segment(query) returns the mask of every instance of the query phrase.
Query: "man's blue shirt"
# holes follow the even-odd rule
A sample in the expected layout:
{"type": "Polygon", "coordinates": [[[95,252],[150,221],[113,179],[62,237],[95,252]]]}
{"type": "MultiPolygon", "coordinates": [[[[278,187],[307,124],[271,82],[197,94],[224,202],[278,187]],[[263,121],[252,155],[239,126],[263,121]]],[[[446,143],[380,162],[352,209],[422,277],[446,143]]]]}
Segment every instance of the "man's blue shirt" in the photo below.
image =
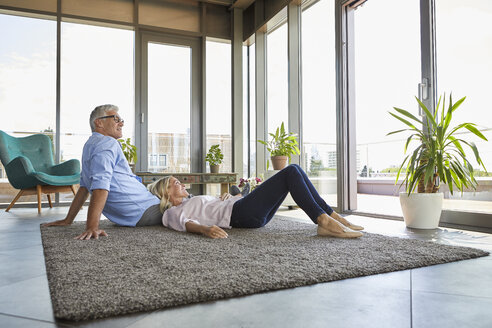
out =
{"type": "Polygon", "coordinates": [[[114,137],[106,136],[93,131],[92,135],[84,145],[82,157],[82,169],[81,173],[80,186],[88,189],[91,194],[94,189],[101,189],[108,190],[108,197],[102,213],[110,220],[118,225],[127,226],[135,226],[147,208],[155,204],[159,204],[159,199],[148,191],[144,185],[138,181],[139,178],[132,173],[128,163],[123,153],[120,143],[114,137]]]}

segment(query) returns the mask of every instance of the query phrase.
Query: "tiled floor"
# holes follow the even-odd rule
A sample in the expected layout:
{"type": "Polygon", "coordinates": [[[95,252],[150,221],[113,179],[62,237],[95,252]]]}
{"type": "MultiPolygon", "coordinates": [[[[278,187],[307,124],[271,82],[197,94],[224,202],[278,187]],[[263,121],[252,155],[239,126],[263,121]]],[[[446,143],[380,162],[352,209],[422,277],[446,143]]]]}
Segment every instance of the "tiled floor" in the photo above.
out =
{"type": "MultiPolygon", "coordinates": [[[[39,217],[35,209],[13,208],[9,214],[0,209],[0,327],[68,327],[72,326],[93,327],[321,327],[492,327],[492,257],[469,260],[398,272],[351,279],[212,302],[174,308],[165,310],[81,323],[56,321],[53,317],[39,230],[39,223],[64,218],[67,208],[44,209],[39,217]]],[[[431,240],[441,243],[476,247],[492,252],[492,235],[444,228],[433,231],[413,231],[405,228],[403,222],[351,216],[351,221],[366,226],[366,231],[401,237],[431,240]]],[[[299,210],[289,211],[283,210],[277,214],[306,222],[306,216],[299,210]]],[[[84,210],[78,215],[78,220],[84,220],[86,214],[84,210]]]]}

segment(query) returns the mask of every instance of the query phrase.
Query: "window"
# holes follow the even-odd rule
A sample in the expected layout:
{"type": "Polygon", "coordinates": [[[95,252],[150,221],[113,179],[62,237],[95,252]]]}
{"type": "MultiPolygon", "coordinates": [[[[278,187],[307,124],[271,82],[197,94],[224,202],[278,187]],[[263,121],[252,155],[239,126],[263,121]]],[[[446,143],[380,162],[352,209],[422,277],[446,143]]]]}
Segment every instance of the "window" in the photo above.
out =
{"type": "MultiPolygon", "coordinates": [[[[0,14],[0,75],[0,104],[1,112],[0,129],[13,137],[22,137],[37,133],[45,133],[54,139],[54,131],[56,124],[56,25],[55,21],[5,15],[0,14]]],[[[10,203],[18,191],[9,184],[3,165],[0,163],[0,203],[10,203]]],[[[36,196],[24,196],[16,203],[36,201],[36,196]]]]}
{"type": "MultiPolygon", "coordinates": [[[[232,137],[231,126],[232,122],[231,113],[232,109],[231,94],[231,45],[227,42],[206,41],[206,138],[207,152],[212,145],[219,144],[224,156],[224,161],[221,167],[221,172],[232,172],[232,137]]],[[[207,163],[207,172],[211,171],[207,163]]]]}
{"type": "MultiPolygon", "coordinates": [[[[220,172],[232,172],[232,120],[231,113],[232,109],[231,94],[232,90],[231,81],[231,46],[229,42],[217,42],[208,40],[206,43],[206,141],[207,152],[212,145],[218,144],[224,156],[223,162],[221,165],[220,172]]],[[[206,185],[206,194],[215,195],[220,195],[220,185],[206,185]]],[[[210,173],[210,167],[208,162],[206,171],[210,173]]]]}
{"type": "Polygon", "coordinates": [[[478,166],[475,161],[472,153],[467,156],[476,170],[478,185],[476,192],[472,189],[467,190],[462,194],[458,191],[451,196],[446,186],[440,187],[445,194],[443,208],[449,210],[455,210],[491,213],[492,189],[492,145],[492,115],[490,115],[488,95],[492,73],[492,60],[490,56],[492,40],[492,2],[475,0],[463,2],[436,0],[436,41],[437,63],[437,86],[439,95],[452,93],[454,102],[465,95],[467,99],[453,115],[453,120],[455,124],[466,122],[476,123],[489,142],[485,142],[469,133],[464,133],[463,138],[476,143],[488,173],[478,166]]]}
{"type": "Polygon", "coordinates": [[[165,170],[169,172],[191,172],[191,166],[190,146],[191,134],[190,121],[191,109],[191,48],[187,46],[148,42],[148,128],[148,154],[166,154],[166,167],[152,166],[152,156],[148,157],[149,171],[154,172],[165,170]]]}
{"type": "Polygon", "coordinates": [[[249,129],[249,176],[256,176],[256,152],[257,148],[256,129],[256,69],[255,52],[256,54],[255,44],[252,44],[249,48],[249,54],[248,58],[249,64],[249,121],[250,124],[249,129]]]}
{"type": "Polygon", "coordinates": [[[149,170],[155,172],[159,172],[167,169],[167,154],[150,154],[149,157],[149,170]]]}
{"type": "Polygon", "coordinates": [[[119,107],[119,114],[125,121],[123,132],[123,138],[134,138],[134,112],[133,31],[80,24],[68,23],[62,23],[61,38],[61,161],[76,158],[81,159],[83,145],[92,133],[89,124],[89,114],[96,106],[104,104],[113,104],[119,107]]]}
{"type": "Polygon", "coordinates": [[[255,44],[243,46],[243,133],[244,137],[243,144],[244,149],[243,150],[244,155],[243,162],[244,170],[243,170],[245,177],[256,176],[256,112],[255,85],[255,44]]]}
{"type": "Polygon", "coordinates": [[[275,27],[268,33],[266,38],[267,52],[267,101],[268,133],[275,133],[276,129],[284,122],[285,129],[288,130],[288,41],[288,29],[287,22],[275,27]]]}
{"type": "Polygon", "coordinates": [[[402,215],[397,197],[385,198],[387,206],[381,207],[374,197],[398,196],[398,185],[395,186],[396,171],[403,160],[405,139],[402,135],[386,136],[388,132],[404,128],[397,120],[386,113],[395,106],[417,113],[417,104],[414,98],[417,94],[417,87],[421,77],[420,44],[420,12],[418,1],[404,0],[398,2],[398,14],[387,9],[394,7],[394,0],[369,1],[356,10],[354,19],[355,25],[354,35],[355,57],[355,88],[358,189],[358,211],[392,215],[402,215]]]}
{"type": "Polygon", "coordinates": [[[303,151],[302,158],[304,167],[311,181],[322,196],[334,207],[337,203],[337,175],[336,128],[335,41],[334,5],[332,0],[321,0],[302,11],[302,97],[303,151]]]}
{"type": "Polygon", "coordinates": [[[243,127],[243,171],[245,176],[249,176],[249,153],[248,149],[249,145],[249,103],[248,92],[249,94],[248,66],[249,62],[248,57],[249,48],[247,45],[243,45],[242,50],[242,56],[243,60],[242,64],[243,78],[243,115],[242,119],[243,127]]]}

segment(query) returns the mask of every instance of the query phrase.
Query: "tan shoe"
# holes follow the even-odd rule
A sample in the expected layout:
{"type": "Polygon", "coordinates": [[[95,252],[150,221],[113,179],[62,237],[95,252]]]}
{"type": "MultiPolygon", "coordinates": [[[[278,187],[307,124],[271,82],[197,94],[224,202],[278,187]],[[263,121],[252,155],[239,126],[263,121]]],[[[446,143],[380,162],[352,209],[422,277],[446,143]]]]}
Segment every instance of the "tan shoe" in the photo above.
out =
{"type": "Polygon", "coordinates": [[[356,231],[353,230],[347,227],[343,227],[343,231],[341,232],[334,232],[322,227],[318,225],[317,230],[317,234],[320,236],[327,236],[339,238],[356,238],[360,237],[364,234],[363,233],[356,231]]]}
{"type": "Polygon", "coordinates": [[[345,225],[352,230],[361,231],[359,230],[364,230],[364,227],[357,225],[354,224],[348,221],[347,220],[348,224],[349,225],[345,225]]]}
{"type": "Polygon", "coordinates": [[[354,224],[348,221],[348,220],[341,216],[337,213],[332,213],[332,216],[330,216],[347,227],[353,230],[360,231],[360,230],[364,230],[364,227],[357,225],[354,224]],[[334,214],[336,215],[333,215],[334,214]]]}

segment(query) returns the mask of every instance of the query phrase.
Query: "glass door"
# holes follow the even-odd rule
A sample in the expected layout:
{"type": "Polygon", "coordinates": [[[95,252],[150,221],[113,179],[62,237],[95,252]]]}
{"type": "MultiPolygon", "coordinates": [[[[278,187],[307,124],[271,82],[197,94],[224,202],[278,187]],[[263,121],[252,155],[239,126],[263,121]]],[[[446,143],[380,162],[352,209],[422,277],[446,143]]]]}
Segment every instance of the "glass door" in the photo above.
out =
{"type": "Polygon", "coordinates": [[[137,118],[139,122],[141,140],[139,150],[139,170],[153,172],[194,172],[201,171],[200,139],[201,131],[199,85],[200,78],[199,71],[199,41],[196,39],[180,38],[144,33],[142,37],[141,60],[141,105],[137,118]]]}
{"type": "Polygon", "coordinates": [[[396,173],[405,156],[403,150],[407,138],[402,134],[387,136],[389,132],[404,128],[402,124],[387,113],[394,107],[405,109],[417,116],[417,104],[414,98],[418,92],[417,86],[421,79],[420,7],[418,1],[405,0],[399,2],[399,10],[405,15],[395,15],[391,8],[393,1],[389,0],[370,2],[354,12],[354,46],[356,130],[357,147],[356,151],[357,179],[357,210],[366,213],[393,216],[402,216],[398,197],[400,184],[395,184],[396,173]],[[384,15],[384,20],[376,19],[384,15]]]}

